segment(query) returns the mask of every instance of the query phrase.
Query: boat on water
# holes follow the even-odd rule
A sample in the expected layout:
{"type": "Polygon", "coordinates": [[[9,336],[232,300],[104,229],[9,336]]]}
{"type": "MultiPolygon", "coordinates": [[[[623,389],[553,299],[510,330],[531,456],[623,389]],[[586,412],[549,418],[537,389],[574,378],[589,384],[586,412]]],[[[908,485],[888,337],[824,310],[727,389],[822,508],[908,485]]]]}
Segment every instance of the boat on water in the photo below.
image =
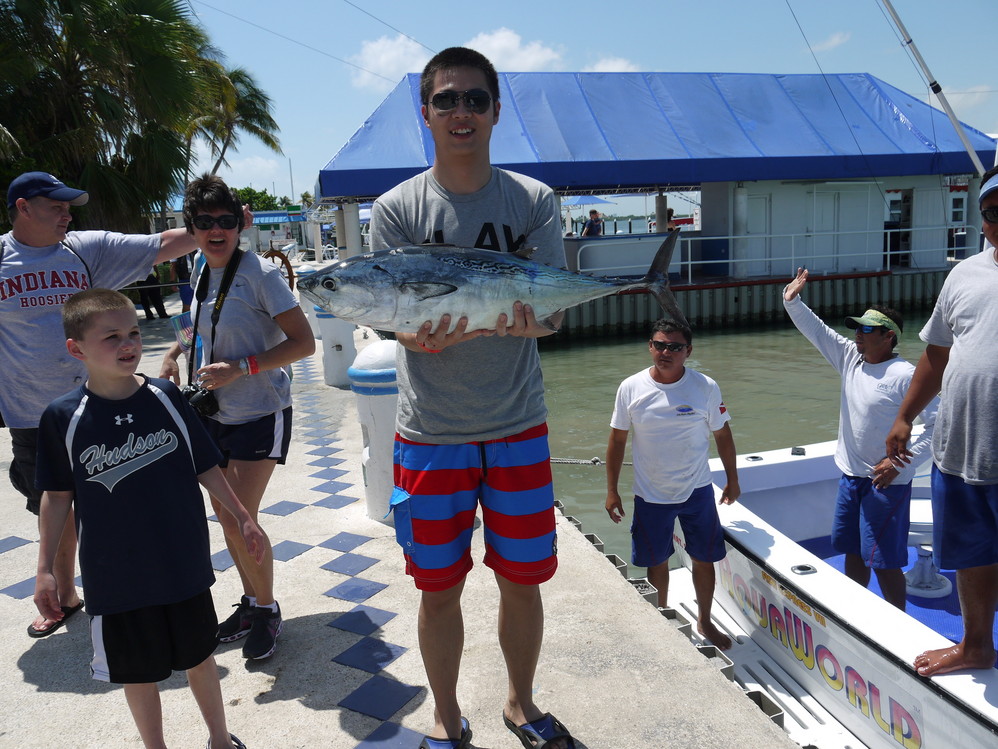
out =
{"type": "MultiPolygon", "coordinates": [[[[946,647],[961,637],[957,591],[913,592],[909,576],[908,612],[899,611],[876,594],[847,578],[829,540],[836,487],[840,474],[834,463],[835,441],[738,456],[738,470],[743,494],[735,505],[720,507],[728,554],[718,565],[713,615],[716,623],[736,643],[725,654],[733,663],[733,678],[748,691],[761,692],[782,711],[782,724],[792,738],[805,747],[958,747],[962,749],[998,746],[998,669],[968,670],[927,678],[918,676],[911,665],[916,655],[927,649],[946,647]]],[[[913,482],[911,556],[917,558],[918,545],[928,542],[928,464],[913,482]]],[[[682,540],[677,524],[677,551],[685,569],[673,571],[669,605],[694,622],[697,609],[682,540]]],[[[723,486],[724,474],[716,458],[711,465],[716,486],[723,486]]]]}

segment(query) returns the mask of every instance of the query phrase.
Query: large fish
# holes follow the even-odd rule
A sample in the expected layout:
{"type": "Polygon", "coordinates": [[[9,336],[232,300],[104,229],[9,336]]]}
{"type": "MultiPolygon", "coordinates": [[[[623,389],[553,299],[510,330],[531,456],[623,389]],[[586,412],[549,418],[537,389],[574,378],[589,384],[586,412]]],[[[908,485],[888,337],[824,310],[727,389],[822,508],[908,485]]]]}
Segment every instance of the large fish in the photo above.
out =
{"type": "Polygon", "coordinates": [[[495,329],[499,315],[505,312],[512,321],[514,301],[531,305],[537,320],[543,322],[560,311],[591,300],[629,290],[648,289],[672,318],[686,323],[668,284],[668,269],[679,232],[671,231],[656,253],[648,273],[640,280],[587,275],[550,267],[516,254],[441,245],[407,246],[355,256],[326,267],[300,280],[298,286],[305,296],[340,319],[384,330],[415,333],[426,320],[436,322],[445,314],[451,315],[451,331],[463,315],[468,318],[467,330],[495,329]]]}

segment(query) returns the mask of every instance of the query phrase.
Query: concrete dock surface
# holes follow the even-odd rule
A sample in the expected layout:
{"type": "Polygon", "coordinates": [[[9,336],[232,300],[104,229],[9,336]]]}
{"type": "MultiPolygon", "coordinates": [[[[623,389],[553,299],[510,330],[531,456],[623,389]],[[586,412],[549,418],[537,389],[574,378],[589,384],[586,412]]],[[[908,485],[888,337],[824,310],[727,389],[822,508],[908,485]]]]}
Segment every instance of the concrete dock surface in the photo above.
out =
{"type": "MultiPolygon", "coordinates": [[[[308,747],[416,749],[434,719],[417,641],[416,618],[419,596],[405,570],[392,527],[368,517],[361,460],[363,441],[353,392],[323,384],[321,340],[315,356],[294,365],[295,429],[288,464],[277,468],[262,503],[260,521],[275,547],[275,587],[285,621],[276,654],[263,661],[244,661],[240,642],[220,645],[216,653],[229,728],[251,749],[308,747]]],[[[557,716],[574,734],[578,749],[797,747],[709,658],[636,592],[581,532],[558,514],[559,571],[542,589],[547,623],[535,684],[537,705],[557,716]]],[[[0,430],[0,668],[5,675],[0,696],[0,747],[142,747],[120,687],[91,680],[88,616],[80,613],[49,638],[30,639],[25,630],[36,614],[32,598],[38,547],[36,521],[6,478],[10,455],[8,430],[0,430]]],[[[475,748],[513,749],[521,744],[503,725],[501,713],[506,691],[505,669],[496,636],[497,591],[492,572],[481,563],[484,551],[481,530],[475,533],[472,570],[463,597],[466,635],[459,691],[463,712],[470,722],[475,748]]],[[[166,739],[170,747],[204,747],[208,736],[182,673],[161,684],[166,739]]],[[[242,591],[217,522],[209,522],[217,582],[212,590],[219,619],[227,617],[242,591]]],[[[141,371],[154,377],[173,334],[168,321],[141,322],[145,345],[141,371]]],[[[170,312],[180,311],[175,295],[166,301],[170,312]]],[[[358,349],[373,340],[356,331],[358,349]]]]}

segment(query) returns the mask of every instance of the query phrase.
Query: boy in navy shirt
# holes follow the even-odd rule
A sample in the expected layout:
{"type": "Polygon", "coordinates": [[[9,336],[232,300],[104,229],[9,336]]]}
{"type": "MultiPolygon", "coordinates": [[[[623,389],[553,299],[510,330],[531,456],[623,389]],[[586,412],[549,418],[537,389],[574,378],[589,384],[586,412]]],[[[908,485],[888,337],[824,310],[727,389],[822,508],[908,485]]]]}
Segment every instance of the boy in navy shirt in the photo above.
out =
{"type": "Polygon", "coordinates": [[[74,294],[62,307],[68,353],[85,364],[89,376],[83,385],[52,402],[41,417],[36,485],[41,491],[41,539],[34,600],[41,614],[57,622],[63,617],[52,567],[59,539],[71,508],[75,510],[86,610],[90,616],[94,655],[91,666],[94,679],[124,684],[125,696],[146,749],[165,747],[157,682],[183,669],[209,731],[208,749],[245,746],[227,731],[217,669],[212,655],[216,645],[217,620],[210,591],[215,578],[210,563],[207,522],[200,482],[238,519],[247,548],[258,564],[263,556],[263,535],[227,483],[218,464],[221,457],[181,392],[171,382],[135,374],[143,351],[134,304],[121,293],[97,288],[74,294]]]}

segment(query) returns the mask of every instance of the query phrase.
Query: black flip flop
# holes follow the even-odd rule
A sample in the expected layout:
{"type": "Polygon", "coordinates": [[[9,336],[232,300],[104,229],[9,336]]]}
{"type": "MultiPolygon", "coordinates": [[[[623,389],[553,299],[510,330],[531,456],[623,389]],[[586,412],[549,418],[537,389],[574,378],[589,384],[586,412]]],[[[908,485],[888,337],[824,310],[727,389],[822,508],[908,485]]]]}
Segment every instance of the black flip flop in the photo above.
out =
{"type": "Polygon", "coordinates": [[[72,615],[84,608],[84,603],[81,599],[77,605],[70,607],[63,606],[61,609],[64,615],[62,619],[56,622],[51,626],[45,629],[36,629],[33,623],[27,629],[28,635],[33,638],[42,638],[47,636],[62,628],[72,615]]]}
{"type": "Polygon", "coordinates": [[[437,739],[427,736],[424,737],[420,744],[419,749],[438,749],[438,747],[450,745],[447,749],[471,749],[471,741],[472,733],[467,718],[461,717],[462,730],[460,739],[437,739]]]}
{"type": "Polygon", "coordinates": [[[566,727],[559,720],[549,713],[545,713],[542,717],[534,721],[526,723],[521,726],[517,726],[503,713],[503,721],[505,725],[521,742],[525,749],[543,749],[548,746],[550,742],[560,738],[566,738],[569,744],[569,749],[575,749],[575,741],[566,727]]]}

